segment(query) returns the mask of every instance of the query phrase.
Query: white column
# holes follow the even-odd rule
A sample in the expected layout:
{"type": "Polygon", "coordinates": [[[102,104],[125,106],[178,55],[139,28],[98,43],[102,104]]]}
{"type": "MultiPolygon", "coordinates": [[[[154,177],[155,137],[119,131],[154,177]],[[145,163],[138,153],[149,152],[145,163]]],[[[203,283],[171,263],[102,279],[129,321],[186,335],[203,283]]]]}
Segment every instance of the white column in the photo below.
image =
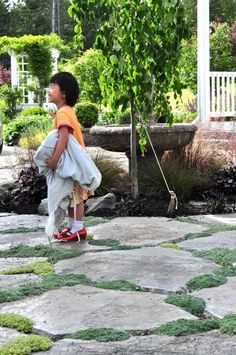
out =
{"type": "Polygon", "coordinates": [[[17,64],[16,53],[14,51],[10,50],[8,52],[11,57],[11,86],[14,87],[18,87],[18,81],[17,64]]]}
{"type": "Polygon", "coordinates": [[[210,59],[209,36],[209,22],[210,24],[209,14],[210,0],[198,0],[198,54],[198,109],[199,119],[203,121],[209,120],[210,112],[210,87],[209,83],[210,79],[209,77],[210,71],[210,59]]]}

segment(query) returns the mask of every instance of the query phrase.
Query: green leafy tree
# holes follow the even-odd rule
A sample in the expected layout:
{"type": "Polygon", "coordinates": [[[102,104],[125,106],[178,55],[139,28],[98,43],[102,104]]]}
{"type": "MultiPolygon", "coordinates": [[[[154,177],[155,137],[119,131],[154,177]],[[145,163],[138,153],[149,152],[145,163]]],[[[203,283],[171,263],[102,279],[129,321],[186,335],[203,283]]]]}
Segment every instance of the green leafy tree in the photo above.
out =
{"type": "MultiPolygon", "coordinates": [[[[175,92],[181,92],[178,78],[177,65],[180,49],[181,40],[187,34],[181,0],[160,1],[120,0],[100,0],[95,2],[91,0],[71,0],[70,13],[78,23],[76,29],[79,40],[83,38],[82,27],[84,23],[97,23],[98,33],[96,39],[96,47],[102,50],[107,64],[107,68],[100,80],[103,96],[111,106],[115,108],[121,105],[125,109],[130,104],[131,118],[131,140],[130,144],[131,152],[131,191],[134,198],[138,196],[136,137],[137,111],[141,113],[146,122],[141,124],[141,130],[147,122],[146,117],[151,112],[153,104],[158,105],[170,113],[167,94],[171,86],[175,92]],[[119,96],[117,101],[117,92],[125,94],[119,96]],[[155,93],[152,92],[155,87],[155,93]]],[[[145,146],[146,140],[142,134],[141,147],[145,146]]]]}
{"type": "Polygon", "coordinates": [[[9,26],[5,26],[9,23],[9,15],[8,8],[5,0],[0,0],[0,36],[7,35],[8,33],[8,27],[7,29],[5,28],[9,26]]]}
{"type": "MultiPolygon", "coordinates": [[[[218,19],[222,22],[226,22],[231,25],[234,20],[235,22],[236,14],[236,0],[211,0],[210,3],[210,21],[213,22],[217,20],[218,19]]],[[[197,25],[197,0],[183,0],[186,16],[188,22],[191,27],[196,27],[197,25]]]]}

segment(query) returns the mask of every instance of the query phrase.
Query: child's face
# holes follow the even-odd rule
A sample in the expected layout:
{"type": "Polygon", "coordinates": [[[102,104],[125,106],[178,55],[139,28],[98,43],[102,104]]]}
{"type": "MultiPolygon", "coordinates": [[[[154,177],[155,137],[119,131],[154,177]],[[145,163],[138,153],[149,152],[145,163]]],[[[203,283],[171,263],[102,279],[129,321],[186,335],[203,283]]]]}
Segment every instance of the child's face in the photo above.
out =
{"type": "Polygon", "coordinates": [[[57,106],[65,103],[65,96],[61,91],[59,85],[55,83],[51,83],[49,86],[48,96],[49,100],[49,102],[56,104],[57,106]]]}

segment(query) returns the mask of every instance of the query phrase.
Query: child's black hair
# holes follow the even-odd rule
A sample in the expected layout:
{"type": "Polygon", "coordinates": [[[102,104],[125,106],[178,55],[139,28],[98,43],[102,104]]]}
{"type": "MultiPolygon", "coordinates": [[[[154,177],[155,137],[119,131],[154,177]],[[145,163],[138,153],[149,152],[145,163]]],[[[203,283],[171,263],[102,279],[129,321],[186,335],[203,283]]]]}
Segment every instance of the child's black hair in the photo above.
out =
{"type": "Polygon", "coordinates": [[[67,72],[60,72],[55,74],[51,77],[50,82],[52,84],[57,84],[60,88],[61,92],[65,94],[65,103],[72,107],[75,105],[79,98],[80,90],[78,83],[76,79],[71,73],[67,72]]]}

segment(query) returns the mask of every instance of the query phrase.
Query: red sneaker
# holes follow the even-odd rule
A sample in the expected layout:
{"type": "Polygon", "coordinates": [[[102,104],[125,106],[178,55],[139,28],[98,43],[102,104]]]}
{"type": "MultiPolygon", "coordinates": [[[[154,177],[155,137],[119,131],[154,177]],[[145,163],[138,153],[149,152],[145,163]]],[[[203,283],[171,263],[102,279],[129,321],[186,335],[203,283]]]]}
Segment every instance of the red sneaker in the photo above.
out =
{"type": "Polygon", "coordinates": [[[73,233],[72,233],[69,231],[68,231],[65,233],[61,233],[57,239],[61,241],[86,241],[87,232],[85,228],[77,232],[73,233]]]}
{"type": "Polygon", "coordinates": [[[62,229],[57,232],[53,233],[53,237],[56,239],[58,239],[63,232],[63,234],[69,232],[71,228],[70,227],[66,227],[62,229]]]}

